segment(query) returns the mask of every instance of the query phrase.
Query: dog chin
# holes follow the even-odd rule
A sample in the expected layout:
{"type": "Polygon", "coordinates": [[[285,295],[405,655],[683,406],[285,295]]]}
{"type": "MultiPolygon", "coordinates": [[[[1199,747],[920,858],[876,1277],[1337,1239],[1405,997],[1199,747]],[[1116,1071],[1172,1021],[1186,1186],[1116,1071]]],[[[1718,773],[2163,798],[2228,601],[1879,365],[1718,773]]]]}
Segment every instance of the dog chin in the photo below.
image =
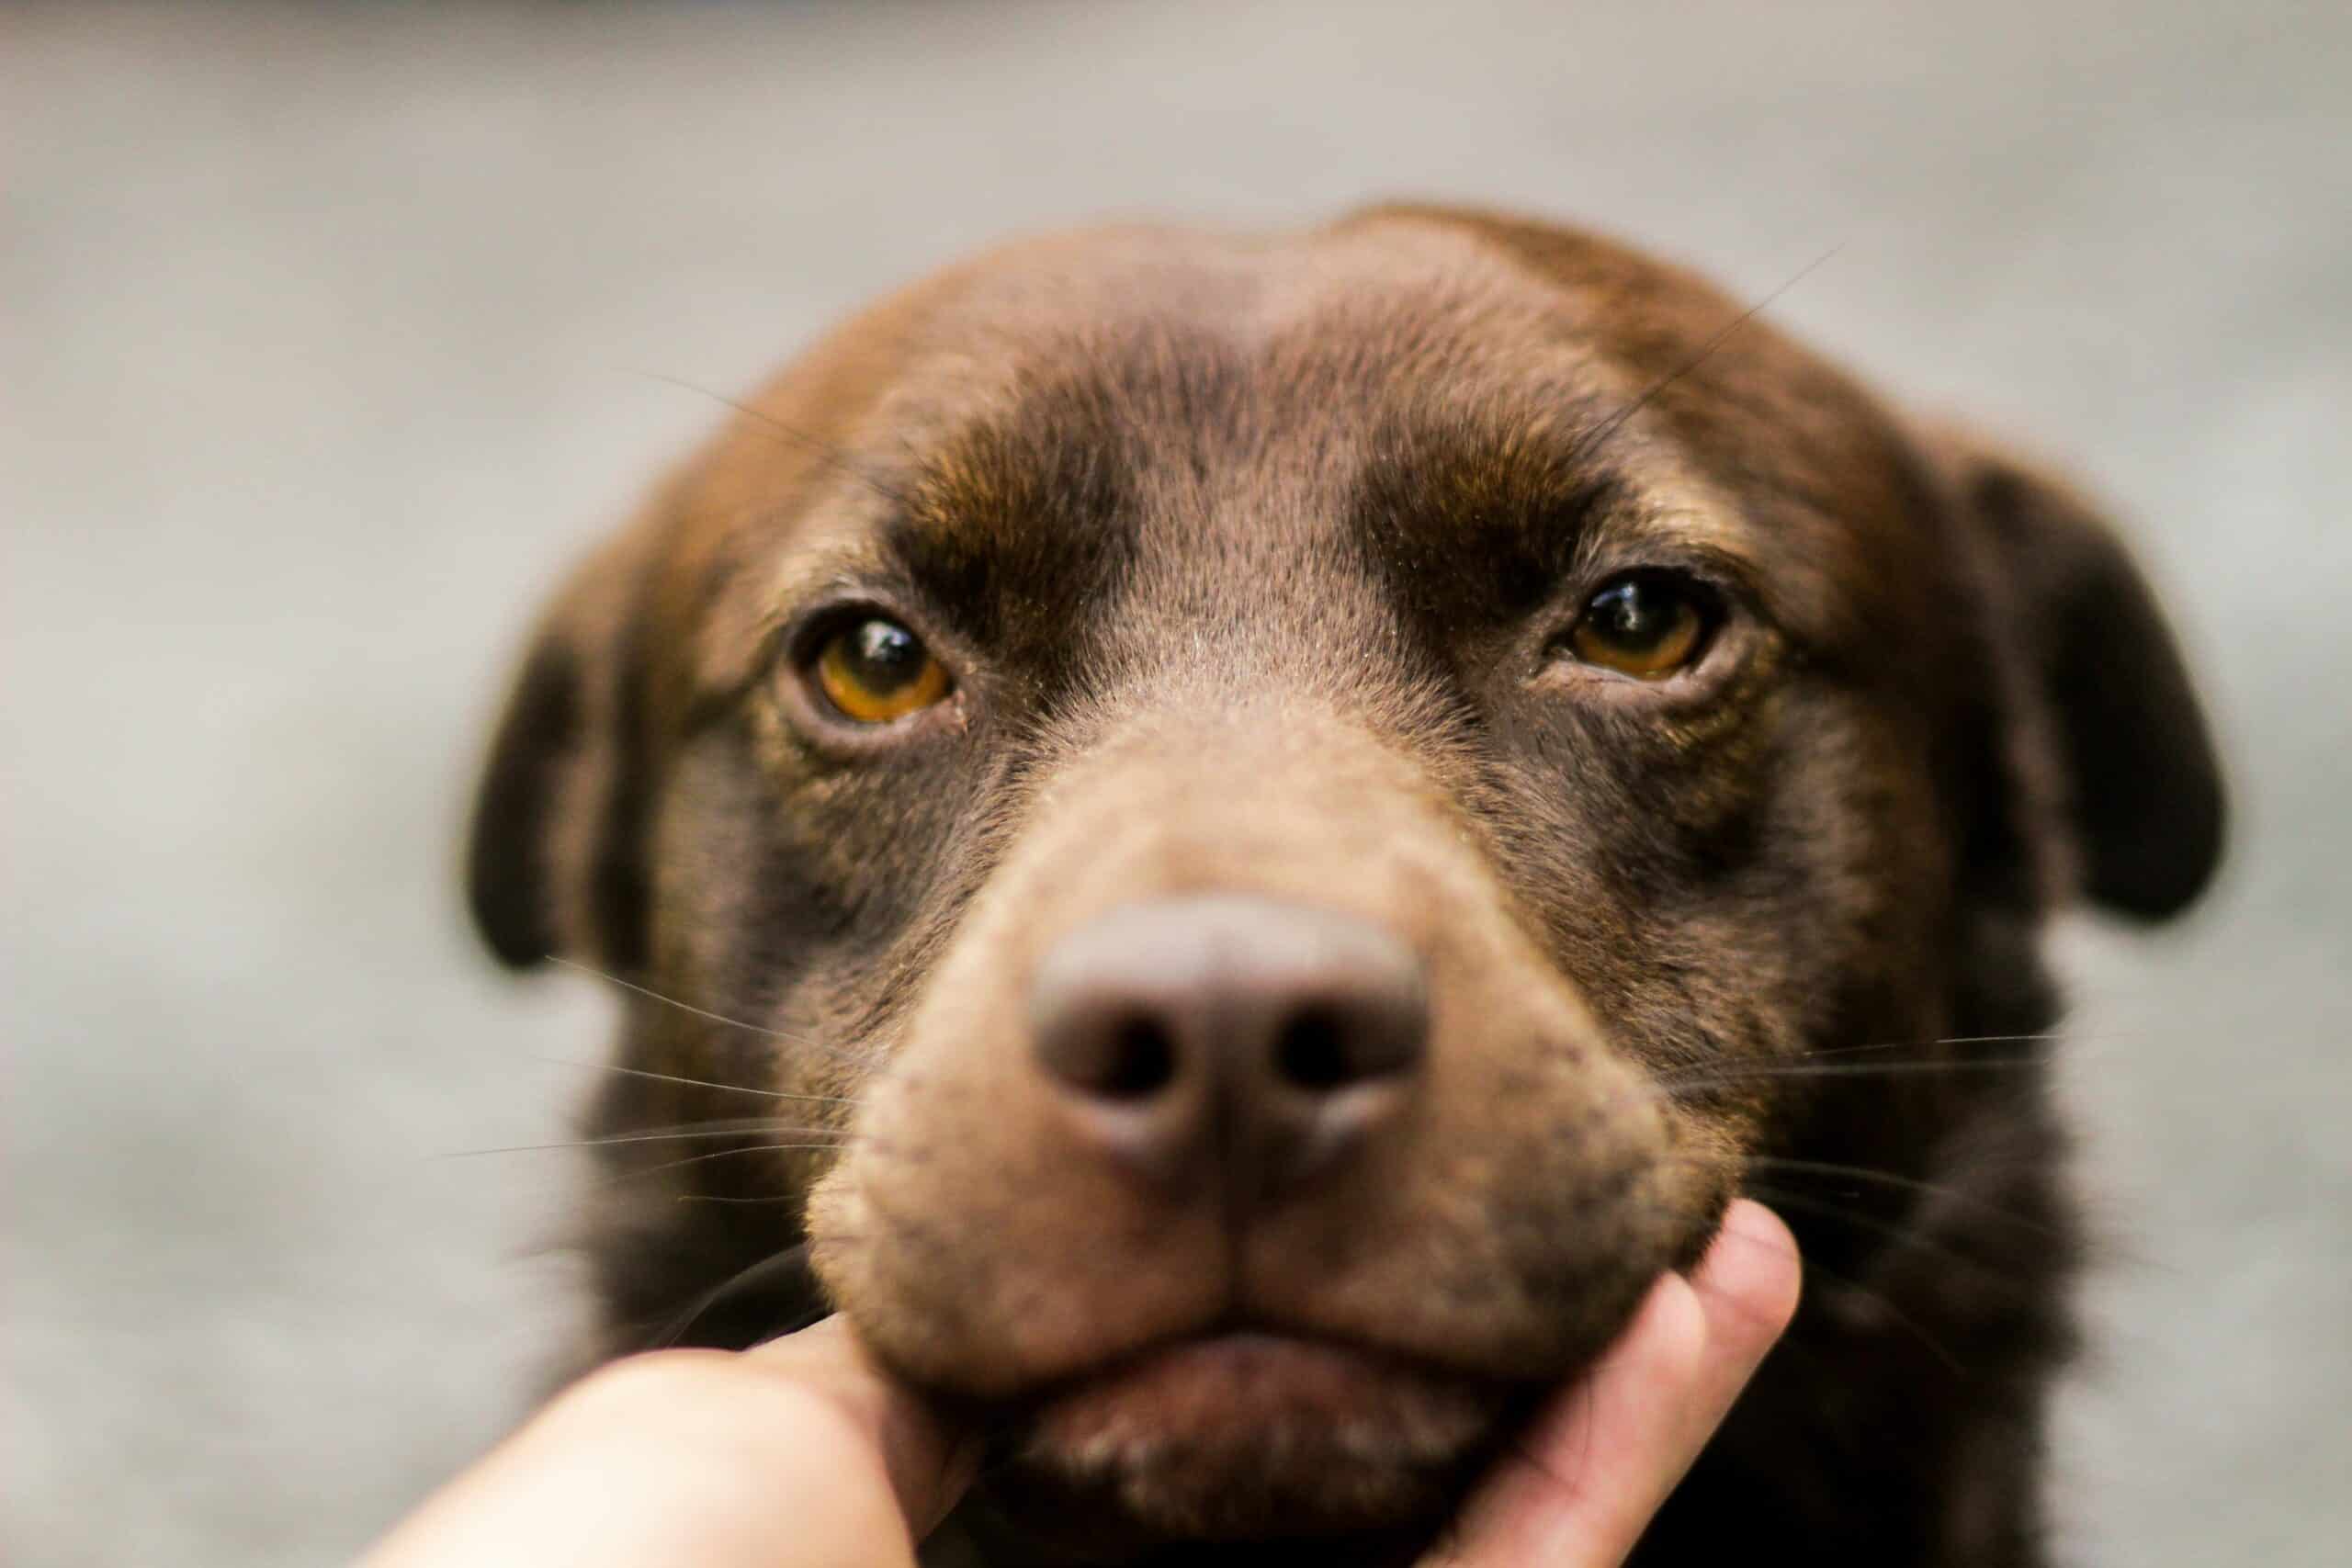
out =
{"type": "Polygon", "coordinates": [[[1108,1512],[1144,1535],[1225,1540],[1386,1529],[1446,1516],[1467,1478],[1522,1403],[1511,1386],[1476,1380],[1367,1350],[1281,1334],[1223,1333],[1167,1346],[1065,1387],[1035,1407],[1025,1427],[1019,1465],[1032,1489],[1061,1494],[1051,1507],[1066,1518],[1108,1512]]]}

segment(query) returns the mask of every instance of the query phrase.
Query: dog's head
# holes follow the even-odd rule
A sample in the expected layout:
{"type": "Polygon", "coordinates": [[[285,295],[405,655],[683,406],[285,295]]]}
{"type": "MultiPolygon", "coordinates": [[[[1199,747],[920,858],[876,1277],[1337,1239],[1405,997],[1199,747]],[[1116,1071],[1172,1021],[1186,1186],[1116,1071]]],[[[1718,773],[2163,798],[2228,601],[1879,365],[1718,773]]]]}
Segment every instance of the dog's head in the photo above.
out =
{"type": "Polygon", "coordinates": [[[1823,1053],[1899,1043],[1921,1066],[2041,1007],[2030,931],[2072,890],[2143,918],[2172,914],[2200,890],[2218,854],[2221,791],[2188,682],[2142,581],[2095,516],[2056,483],[1970,437],[1920,432],[1702,282],[1590,236],[1489,216],[1396,209],[1280,240],[1107,231],[1008,249],[885,302],[802,358],[580,576],[549,617],[497,741],[472,848],[473,903],[494,949],[515,964],[562,954],[683,1004],[633,998],[626,1055],[601,1117],[620,1176],[602,1261],[616,1325],[651,1331],[707,1302],[741,1269],[805,1243],[826,1297],[909,1379],[998,1418],[1011,1495],[1050,1496],[1058,1517],[1207,1537],[1384,1525],[1435,1509],[1527,1391],[1557,1381],[1611,1337],[1656,1272],[1693,1259],[1758,1158],[1827,1151],[1902,1168],[1991,1092],[1960,1075],[1871,1079],[1864,1130],[1825,1134],[1823,1053]]]}

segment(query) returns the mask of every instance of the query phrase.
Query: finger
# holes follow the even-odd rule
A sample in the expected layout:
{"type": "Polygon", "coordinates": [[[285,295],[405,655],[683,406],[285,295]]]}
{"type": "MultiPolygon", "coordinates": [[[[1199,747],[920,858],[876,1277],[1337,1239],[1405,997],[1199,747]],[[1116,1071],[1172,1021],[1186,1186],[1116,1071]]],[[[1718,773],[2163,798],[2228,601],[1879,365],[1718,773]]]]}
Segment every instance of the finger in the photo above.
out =
{"type": "Polygon", "coordinates": [[[918,1540],[934,1528],[967,1488],[979,1465],[980,1447],[973,1435],[951,1428],[937,1412],[884,1371],[845,1320],[837,1314],[804,1330],[753,1348],[745,1358],[797,1380],[841,1402],[883,1459],[900,1507],[918,1540]]]}
{"type": "Polygon", "coordinates": [[[1545,1406],[1466,1506],[1454,1538],[1432,1561],[1454,1568],[1523,1568],[1537,1563],[1563,1568],[1601,1568],[1618,1563],[1663,1495],[1657,1478],[1681,1443],[1683,1404],[1694,1388],[1705,1346],[1705,1314],[1690,1285],[1676,1275],[1661,1277],[1602,1359],[1545,1406]]]}
{"type": "Polygon", "coordinates": [[[584,1379],[409,1518],[367,1559],[369,1568],[446,1568],[557,1561],[580,1568],[914,1568],[914,1543],[952,1503],[971,1469],[960,1448],[920,1402],[886,1376],[845,1326],[834,1324],[745,1353],[667,1350],[621,1360],[584,1379]]]}
{"type": "Polygon", "coordinates": [[[1431,1561],[1456,1568],[1617,1568],[1690,1466],[1794,1311],[1800,1278],[1794,1239],[1770,1212],[1745,1201],[1734,1204],[1715,1241],[1690,1280],[1662,1276],[1600,1360],[1548,1404],[1466,1506],[1455,1536],[1431,1561]]]}
{"type": "Polygon", "coordinates": [[[1708,1319],[1708,1348],[1692,1412],[1700,1418],[1699,1447],[1720,1424],[1763,1359],[1793,1318],[1802,1287],[1801,1259],[1794,1237],[1777,1215],[1758,1202],[1742,1199],[1731,1204],[1716,1239],[1690,1280],[1708,1319]]]}

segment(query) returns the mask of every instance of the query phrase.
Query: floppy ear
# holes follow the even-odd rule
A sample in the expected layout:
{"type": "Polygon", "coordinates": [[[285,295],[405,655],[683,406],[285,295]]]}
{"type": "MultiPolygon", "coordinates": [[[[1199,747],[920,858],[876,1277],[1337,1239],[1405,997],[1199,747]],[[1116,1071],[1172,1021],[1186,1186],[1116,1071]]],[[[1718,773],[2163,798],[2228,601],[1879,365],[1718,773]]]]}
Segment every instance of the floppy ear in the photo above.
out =
{"type": "Polygon", "coordinates": [[[2225,811],[2223,789],[2210,734],[2177,645],[2146,582],[2107,523],[2067,485],[1967,433],[1946,428],[1929,433],[1928,445],[1962,508],[1973,518],[1996,578],[1996,634],[2020,657],[2028,700],[2036,701],[2085,894],[2103,905],[2143,919],[2177,914],[2205,888],[2222,856],[2225,811]]]}
{"type": "Polygon", "coordinates": [[[650,589],[642,526],[623,535],[584,565],[543,619],[499,724],[476,798],[467,856],[467,891],[477,926],[497,958],[522,968],[560,954],[624,976],[643,967],[647,947],[646,835],[651,792],[645,617],[650,589]]]}

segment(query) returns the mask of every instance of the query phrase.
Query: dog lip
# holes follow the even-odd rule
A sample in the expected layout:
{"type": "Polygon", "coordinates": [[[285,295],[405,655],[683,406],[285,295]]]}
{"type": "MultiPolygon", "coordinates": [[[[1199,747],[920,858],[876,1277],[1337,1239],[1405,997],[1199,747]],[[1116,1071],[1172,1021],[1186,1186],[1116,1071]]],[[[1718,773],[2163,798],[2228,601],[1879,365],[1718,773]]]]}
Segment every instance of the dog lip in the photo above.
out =
{"type": "Polygon", "coordinates": [[[1488,1446],[1524,1407],[1528,1389],[1390,1349],[1284,1326],[1222,1324],[1189,1335],[1160,1338],[1037,1391],[1007,1431],[1021,1462],[1085,1495],[1115,1496],[1119,1507],[1186,1531],[1237,1538],[1275,1529],[1360,1529],[1395,1526],[1440,1507],[1488,1446]]]}
{"type": "Polygon", "coordinates": [[[1313,1356],[1360,1364],[1366,1371],[1507,1389],[1516,1382],[1398,1347],[1295,1323],[1238,1315],[1161,1335],[1092,1359],[1027,1392],[1018,1401],[1034,1408],[1178,1361],[1215,1356],[1264,1359],[1313,1356]]]}
{"type": "Polygon", "coordinates": [[[1293,1325],[1252,1321],[1227,1321],[1180,1334],[1160,1337],[1061,1376],[1015,1401],[1040,1430],[1069,1440],[1114,1429],[1138,1436],[1149,1430],[1172,1435],[1240,1424],[1285,1425],[1300,1421],[1336,1427],[1394,1419],[1404,1406],[1491,1411],[1510,1404],[1527,1385],[1396,1348],[1293,1325]]]}

